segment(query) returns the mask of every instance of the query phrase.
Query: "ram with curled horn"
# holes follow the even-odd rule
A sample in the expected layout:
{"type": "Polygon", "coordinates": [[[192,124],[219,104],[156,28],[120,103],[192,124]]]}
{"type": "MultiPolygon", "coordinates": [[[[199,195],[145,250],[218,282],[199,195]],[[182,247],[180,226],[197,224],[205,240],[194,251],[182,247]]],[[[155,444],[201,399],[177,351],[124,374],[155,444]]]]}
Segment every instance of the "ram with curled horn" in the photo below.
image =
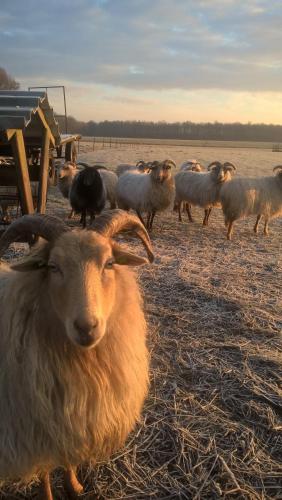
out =
{"type": "Polygon", "coordinates": [[[41,479],[41,498],[52,500],[49,473],[58,466],[65,468],[65,485],[69,495],[79,494],[82,489],[75,476],[75,466],[89,460],[104,460],[122,445],[138,419],[148,388],[148,353],[146,345],[146,324],[139,287],[130,266],[138,266],[154,259],[148,234],[137,217],[117,209],[101,215],[88,230],[72,230],[59,219],[40,215],[27,215],[14,222],[0,240],[0,255],[4,254],[11,243],[32,234],[43,238],[26,257],[9,265],[1,261],[0,272],[0,350],[2,354],[0,370],[1,421],[0,432],[0,480],[11,482],[14,478],[28,481],[36,475],[41,479]],[[145,248],[148,258],[135,254],[113,239],[116,235],[125,230],[138,237],[145,248]]]}
{"type": "Polygon", "coordinates": [[[178,207],[179,221],[182,221],[181,210],[181,206],[182,202],[185,202],[188,218],[190,222],[193,222],[191,210],[192,205],[198,206],[204,209],[204,214],[203,225],[208,225],[210,215],[213,208],[221,208],[220,197],[220,192],[223,186],[230,181],[232,177],[231,173],[236,171],[236,168],[234,164],[230,162],[223,163],[216,160],[209,164],[207,168],[208,172],[186,171],[181,171],[175,175],[175,186],[176,190],[175,203],[178,207]]]}
{"type": "Polygon", "coordinates": [[[150,164],[150,171],[147,175],[143,175],[136,171],[129,171],[120,176],[117,185],[117,198],[118,206],[125,210],[134,209],[142,223],[146,226],[148,230],[152,229],[154,218],[157,212],[163,211],[172,206],[175,191],[174,184],[174,180],[171,174],[171,167],[177,165],[171,160],[158,161],[156,160],[150,164]],[[147,220],[146,225],[143,217],[143,213],[147,213],[147,220]]]}

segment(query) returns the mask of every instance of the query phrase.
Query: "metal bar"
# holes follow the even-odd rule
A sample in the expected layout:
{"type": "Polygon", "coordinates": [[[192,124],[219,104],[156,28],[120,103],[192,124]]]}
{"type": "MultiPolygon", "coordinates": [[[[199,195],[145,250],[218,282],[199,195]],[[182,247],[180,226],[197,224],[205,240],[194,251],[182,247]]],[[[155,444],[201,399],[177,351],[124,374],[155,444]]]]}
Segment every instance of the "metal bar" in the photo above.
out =
{"type": "Polygon", "coordinates": [[[65,133],[67,134],[68,132],[67,117],[66,100],[65,91],[65,86],[63,86],[64,103],[65,113],[65,133]]]}
{"type": "MultiPolygon", "coordinates": [[[[64,105],[65,115],[61,115],[64,116],[65,116],[65,132],[67,135],[68,131],[67,114],[66,99],[65,86],[59,85],[50,85],[46,86],[32,86],[28,87],[28,89],[29,91],[33,89],[45,89],[47,94],[47,89],[55,88],[59,88],[63,89],[64,105]]],[[[59,116],[58,114],[57,116],[59,116]]]]}

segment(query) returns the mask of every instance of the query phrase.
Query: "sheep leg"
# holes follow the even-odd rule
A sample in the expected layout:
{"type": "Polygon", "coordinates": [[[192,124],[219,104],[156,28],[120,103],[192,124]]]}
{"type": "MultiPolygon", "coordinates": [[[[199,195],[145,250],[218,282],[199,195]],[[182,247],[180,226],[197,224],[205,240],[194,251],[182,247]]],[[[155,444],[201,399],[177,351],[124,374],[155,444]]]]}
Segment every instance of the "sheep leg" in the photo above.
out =
{"type": "Polygon", "coordinates": [[[209,209],[205,209],[204,212],[203,226],[204,225],[208,225],[208,213],[209,209]]]}
{"type": "Polygon", "coordinates": [[[207,219],[206,222],[208,226],[209,219],[212,209],[211,207],[210,209],[208,209],[207,219]]]}
{"type": "Polygon", "coordinates": [[[267,235],[269,234],[268,225],[268,219],[265,219],[264,231],[264,235],[268,236],[267,235]]]}
{"type": "Polygon", "coordinates": [[[191,211],[191,205],[188,203],[185,204],[188,217],[188,218],[190,222],[194,222],[191,211]]]}
{"type": "Polygon", "coordinates": [[[45,473],[41,475],[41,480],[38,498],[40,500],[53,500],[53,496],[51,488],[50,480],[50,476],[48,472],[45,473]]]}
{"type": "Polygon", "coordinates": [[[73,208],[68,216],[68,219],[72,219],[74,215],[74,211],[73,208]]]}
{"type": "Polygon", "coordinates": [[[87,227],[86,226],[86,212],[87,211],[83,210],[81,216],[80,223],[81,223],[83,228],[87,227]]]}
{"type": "Polygon", "coordinates": [[[116,202],[110,202],[110,207],[111,211],[112,209],[116,209],[117,207],[116,202]]]}
{"type": "Polygon", "coordinates": [[[142,216],[140,212],[138,211],[136,211],[138,217],[144,226],[145,228],[146,226],[146,225],[142,216]]]}
{"type": "Polygon", "coordinates": [[[203,223],[203,225],[208,225],[208,221],[209,221],[210,214],[212,210],[210,207],[209,209],[205,209],[205,213],[203,223]]]}
{"type": "Polygon", "coordinates": [[[258,229],[259,221],[261,220],[262,216],[260,213],[257,217],[256,222],[254,228],[254,232],[257,233],[258,233],[258,229]]]}
{"type": "Polygon", "coordinates": [[[231,240],[232,233],[233,231],[233,227],[234,221],[230,221],[228,225],[227,238],[229,240],[231,240]]]}
{"type": "Polygon", "coordinates": [[[148,229],[150,229],[151,231],[152,227],[154,218],[156,214],[156,211],[152,211],[154,212],[151,212],[151,216],[150,223],[148,227],[148,229]]]}
{"type": "Polygon", "coordinates": [[[75,470],[71,467],[70,468],[64,471],[64,486],[69,498],[74,500],[75,499],[82,493],[83,493],[83,487],[79,481],[78,480],[76,476],[75,470]]]}
{"type": "Polygon", "coordinates": [[[181,207],[182,203],[180,202],[179,201],[178,208],[178,219],[181,223],[182,222],[181,207]]]}

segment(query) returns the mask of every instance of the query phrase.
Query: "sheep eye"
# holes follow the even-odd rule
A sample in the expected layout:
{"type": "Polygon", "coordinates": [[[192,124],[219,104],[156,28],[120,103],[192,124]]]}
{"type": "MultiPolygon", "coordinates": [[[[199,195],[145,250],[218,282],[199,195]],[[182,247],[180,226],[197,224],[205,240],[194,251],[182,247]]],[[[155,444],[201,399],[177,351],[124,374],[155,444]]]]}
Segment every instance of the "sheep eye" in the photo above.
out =
{"type": "Polygon", "coordinates": [[[61,271],[59,267],[54,262],[50,262],[49,264],[48,262],[48,269],[53,273],[58,273],[60,272],[61,274],[61,271]]]}
{"type": "Polygon", "coordinates": [[[104,266],[104,269],[113,269],[114,264],[115,262],[113,258],[111,258],[107,261],[106,262],[104,266]]]}

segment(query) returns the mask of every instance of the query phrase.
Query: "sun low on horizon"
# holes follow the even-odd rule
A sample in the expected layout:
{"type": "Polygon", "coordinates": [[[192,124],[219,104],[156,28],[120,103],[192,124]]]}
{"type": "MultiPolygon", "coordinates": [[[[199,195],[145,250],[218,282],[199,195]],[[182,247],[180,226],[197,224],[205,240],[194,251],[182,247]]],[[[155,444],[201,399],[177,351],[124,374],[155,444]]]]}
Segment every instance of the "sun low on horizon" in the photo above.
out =
{"type": "MultiPolygon", "coordinates": [[[[280,1],[251,0],[247,2],[231,0],[178,0],[174,2],[166,0],[115,1],[109,0],[50,1],[39,6],[35,0],[28,0],[24,4],[19,0],[9,1],[3,0],[1,4],[0,29],[2,53],[1,64],[20,84],[21,88],[26,89],[30,86],[66,85],[68,114],[85,121],[120,120],[222,122],[282,123],[282,82],[281,33],[282,7],[280,1]]],[[[62,101],[60,93],[54,91],[50,100],[56,110],[61,111],[62,101]]]]}

